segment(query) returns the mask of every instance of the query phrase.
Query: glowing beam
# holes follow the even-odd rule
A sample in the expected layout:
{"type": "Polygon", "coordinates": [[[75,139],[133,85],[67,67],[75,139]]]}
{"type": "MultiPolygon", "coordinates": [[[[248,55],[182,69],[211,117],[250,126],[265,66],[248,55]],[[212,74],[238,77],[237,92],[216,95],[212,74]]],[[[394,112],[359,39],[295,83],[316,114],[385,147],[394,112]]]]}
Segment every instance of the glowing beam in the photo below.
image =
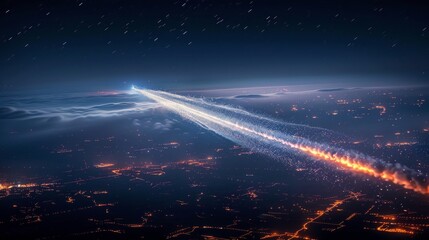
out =
{"type": "MultiPolygon", "coordinates": [[[[271,150],[276,150],[295,153],[328,163],[346,170],[385,180],[411,190],[424,194],[429,194],[429,187],[427,178],[413,170],[398,164],[394,165],[351,150],[347,150],[312,141],[308,139],[281,132],[271,128],[266,122],[276,122],[267,118],[250,113],[243,110],[207,102],[200,99],[186,97],[161,91],[157,91],[144,89],[139,89],[133,86],[134,90],[157,102],[166,108],[202,126],[242,145],[251,148],[260,152],[270,154],[271,150]]],[[[292,127],[297,125],[289,124],[292,127]]]]}

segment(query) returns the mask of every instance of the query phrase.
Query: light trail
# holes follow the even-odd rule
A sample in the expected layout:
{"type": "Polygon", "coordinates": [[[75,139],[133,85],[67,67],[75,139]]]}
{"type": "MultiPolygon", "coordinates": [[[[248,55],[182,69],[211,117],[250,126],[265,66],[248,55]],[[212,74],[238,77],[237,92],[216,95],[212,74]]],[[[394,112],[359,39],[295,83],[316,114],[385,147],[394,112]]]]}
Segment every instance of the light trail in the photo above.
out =
{"type": "MultiPolygon", "coordinates": [[[[416,171],[401,165],[388,163],[352,150],[347,150],[337,147],[317,142],[288,133],[281,132],[275,129],[270,128],[270,124],[275,121],[262,116],[255,115],[244,110],[208,102],[199,99],[182,96],[161,91],[133,88],[134,90],[151,99],[168,109],[197,124],[235,142],[243,146],[259,152],[278,157],[286,153],[293,153],[309,157],[316,160],[322,161],[349,171],[381,179],[401,186],[406,189],[412,190],[424,194],[429,194],[429,187],[427,177],[417,173],[416,171]]],[[[284,124],[292,130],[310,128],[305,126],[292,124],[284,124]]]]}

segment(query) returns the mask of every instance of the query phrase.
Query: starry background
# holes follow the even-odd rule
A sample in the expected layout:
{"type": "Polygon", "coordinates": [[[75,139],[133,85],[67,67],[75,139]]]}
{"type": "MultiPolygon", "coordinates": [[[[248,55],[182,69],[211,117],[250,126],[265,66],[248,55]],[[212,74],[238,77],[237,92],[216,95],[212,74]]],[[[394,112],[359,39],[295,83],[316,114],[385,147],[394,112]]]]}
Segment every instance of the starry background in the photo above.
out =
{"type": "Polygon", "coordinates": [[[162,1],[107,1],[1,1],[0,69],[2,92],[29,89],[56,89],[65,85],[68,89],[97,88],[123,88],[135,83],[158,88],[186,88],[250,86],[313,83],[339,83],[381,85],[397,84],[401,85],[426,83],[429,67],[429,4],[416,1],[288,1],[212,1],[208,0],[162,1]]]}

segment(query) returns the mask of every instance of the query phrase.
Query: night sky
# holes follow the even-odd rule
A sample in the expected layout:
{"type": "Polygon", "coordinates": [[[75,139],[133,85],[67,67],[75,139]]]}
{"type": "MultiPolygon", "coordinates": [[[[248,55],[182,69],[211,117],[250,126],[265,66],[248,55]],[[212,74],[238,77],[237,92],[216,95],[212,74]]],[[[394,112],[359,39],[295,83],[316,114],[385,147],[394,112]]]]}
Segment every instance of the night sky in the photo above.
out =
{"type": "Polygon", "coordinates": [[[376,85],[405,84],[424,84],[429,74],[429,4],[416,1],[327,1],[270,1],[266,0],[242,1],[199,0],[173,1],[104,1],[2,1],[0,10],[1,22],[0,67],[1,81],[0,88],[2,92],[31,89],[53,89],[63,87],[81,89],[93,88],[102,89],[124,88],[133,83],[149,87],[169,89],[179,88],[224,87],[317,83],[342,83],[376,85]]]}

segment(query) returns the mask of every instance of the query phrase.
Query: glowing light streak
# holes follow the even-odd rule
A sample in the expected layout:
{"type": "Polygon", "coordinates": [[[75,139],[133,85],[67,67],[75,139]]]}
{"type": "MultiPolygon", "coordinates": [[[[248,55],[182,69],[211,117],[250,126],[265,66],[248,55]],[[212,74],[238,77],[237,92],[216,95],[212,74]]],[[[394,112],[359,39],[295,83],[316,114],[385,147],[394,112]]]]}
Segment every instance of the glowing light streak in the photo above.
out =
{"type": "MultiPolygon", "coordinates": [[[[407,189],[424,194],[429,194],[429,187],[427,178],[419,174],[413,170],[398,164],[393,165],[357,152],[348,150],[319,143],[300,137],[277,131],[246,120],[249,118],[253,120],[267,120],[267,118],[252,114],[241,109],[209,103],[192,98],[159,91],[140,89],[133,87],[134,90],[155,101],[164,107],[198,124],[203,127],[229,139],[238,142],[246,147],[255,148],[264,145],[299,154],[334,165],[343,169],[381,179],[401,186],[407,189]]],[[[266,153],[269,151],[265,151],[261,147],[260,152],[266,153]]]]}
{"type": "MultiPolygon", "coordinates": [[[[318,211],[316,216],[310,219],[302,225],[302,227],[295,232],[292,237],[288,238],[288,240],[294,239],[299,237],[299,234],[303,231],[308,230],[308,226],[312,223],[324,216],[326,214],[330,212],[334,209],[338,207],[348,200],[362,196],[360,193],[355,193],[351,192],[350,195],[345,198],[340,200],[336,200],[328,207],[324,210],[320,210],[318,211]]],[[[266,236],[264,239],[271,236],[266,236]]]]}

